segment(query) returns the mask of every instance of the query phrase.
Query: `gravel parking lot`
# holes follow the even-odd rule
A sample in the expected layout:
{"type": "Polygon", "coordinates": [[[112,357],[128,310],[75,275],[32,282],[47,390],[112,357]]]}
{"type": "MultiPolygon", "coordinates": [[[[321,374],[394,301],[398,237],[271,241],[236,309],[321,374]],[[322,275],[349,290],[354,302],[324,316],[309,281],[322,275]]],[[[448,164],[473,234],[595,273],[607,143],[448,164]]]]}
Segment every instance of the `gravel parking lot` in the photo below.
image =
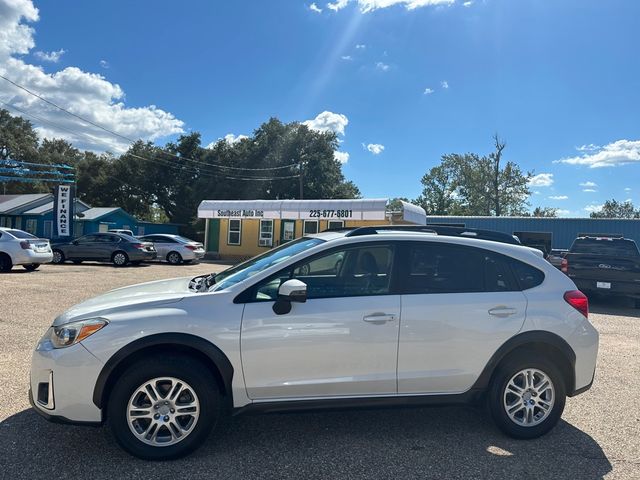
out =
{"type": "Polygon", "coordinates": [[[629,308],[624,302],[593,301],[591,319],[601,334],[600,352],[595,384],[589,392],[568,400],[562,422],[548,436],[532,441],[516,441],[502,435],[485,416],[473,408],[453,407],[270,415],[237,417],[225,431],[212,436],[205,446],[188,458],[171,462],[151,463],[132,458],[118,448],[107,429],[52,425],[30,410],[27,397],[31,351],[54,317],[75,303],[110,289],[149,280],[199,274],[224,269],[225,265],[205,264],[173,267],[159,264],[118,269],[105,264],[45,265],[37,272],[28,273],[16,268],[14,273],[0,276],[0,385],[0,478],[132,478],[449,478],[560,478],[583,479],[607,478],[640,479],[640,409],[637,402],[640,389],[640,311],[629,308]]]}

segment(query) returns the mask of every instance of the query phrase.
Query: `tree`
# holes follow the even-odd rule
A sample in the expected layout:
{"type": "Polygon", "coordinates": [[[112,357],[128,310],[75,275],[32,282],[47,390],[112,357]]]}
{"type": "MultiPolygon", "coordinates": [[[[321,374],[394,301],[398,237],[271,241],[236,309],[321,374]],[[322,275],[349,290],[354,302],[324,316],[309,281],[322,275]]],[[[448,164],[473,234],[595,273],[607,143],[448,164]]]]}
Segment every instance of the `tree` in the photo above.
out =
{"type": "Polygon", "coordinates": [[[416,201],[431,215],[481,215],[485,216],[522,215],[526,213],[527,199],[530,194],[528,183],[532,175],[532,172],[523,173],[518,165],[510,161],[502,166],[502,157],[506,145],[497,135],[493,136],[495,151],[487,156],[482,156],[472,153],[443,155],[440,165],[434,167],[422,178],[423,190],[422,194],[416,201]]]}
{"type": "MultiPolygon", "coordinates": [[[[557,208],[549,207],[541,207],[539,206],[535,208],[531,214],[531,216],[536,217],[548,217],[553,218],[557,217],[557,213],[558,209],[557,208]]],[[[525,215],[528,216],[530,215],[525,215]]]]}
{"type": "MultiPolygon", "coordinates": [[[[0,109],[0,160],[15,160],[33,162],[37,158],[38,136],[30,122],[20,117],[14,117],[6,109],[0,109]]],[[[30,193],[47,192],[47,187],[40,183],[24,183],[7,181],[3,183],[1,193],[30,193]]],[[[3,164],[2,168],[17,168],[7,164],[3,164]]],[[[3,175],[14,176],[11,172],[6,172],[1,175],[3,175]]]]}
{"type": "Polygon", "coordinates": [[[636,209],[631,201],[620,202],[614,199],[606,201],[599,211],[591,212],[590,217],[593,218],[640,218],[640,208],[636,209]]]}

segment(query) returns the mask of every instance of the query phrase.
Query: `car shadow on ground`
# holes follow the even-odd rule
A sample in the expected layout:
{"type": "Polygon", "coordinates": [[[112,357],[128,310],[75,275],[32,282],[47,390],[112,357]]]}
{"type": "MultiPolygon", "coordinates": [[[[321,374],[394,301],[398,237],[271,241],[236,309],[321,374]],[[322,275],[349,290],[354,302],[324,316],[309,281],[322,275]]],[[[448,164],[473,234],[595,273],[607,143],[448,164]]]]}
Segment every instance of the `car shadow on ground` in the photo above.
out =
{"type": "Polygon", "coordinates": [[[613,468],[597,442],[587,434],[564,421],[543,438],[527,441],[513,440],[500,433],[480,411],[469,407],[435,407],[423,408],[370,410],[242,416],[234,418],[229,425],[213,434],[203,447],[187,458],[169,462],[147,462],[132,457],[120,450],[107,429],[50,424],[29,409],[0,422],[0,470],[6,478],[152,478],[306,478],[440,478],[444,479],[533,478],[601,479],[613,468]]]}
{"type": "Polygon", "coordinates": [[[627,317],[640,318],[640,309],[635,308],[635,300],[627,297],[607,297],[599,295],[589,295],[589,309],[591,313],[607,315],[623,316],[627,317]]]}

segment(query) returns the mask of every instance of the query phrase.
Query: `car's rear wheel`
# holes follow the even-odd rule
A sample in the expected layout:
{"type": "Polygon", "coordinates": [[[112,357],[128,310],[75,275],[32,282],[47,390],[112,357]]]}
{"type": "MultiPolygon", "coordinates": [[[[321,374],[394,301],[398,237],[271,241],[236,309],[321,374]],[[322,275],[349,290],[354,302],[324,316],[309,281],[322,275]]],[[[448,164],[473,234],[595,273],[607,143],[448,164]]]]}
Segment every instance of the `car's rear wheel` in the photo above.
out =
{"type": "Polygon", "coordinates": [[[536,438],[550,431],[558,422],[563,412],[566,398],[566,391],[563,378],[559,370],[552,362],[542,358],[536,358],[535,352],[527,352],[510,358],[500,366],[493,379],[488,396],[489,407],[493,418],[499,428],[508,435],[515,438],[524,439],[536,438]]]}
{"type": "Polygon", "coordinates": [[[13,264],[11,259],[8,254],[0,253],[0,273],[5,273],[11,271],[13,264]]]}
{"type": "Polygon", "coordinates": [[[124,266],[129,262],[129,258],[127,254],[126,253],[121,251],[116,251],[112,256],[112,262],[115,266],[120,267],[124,266]]]}
{"type": "Polygon", "coordinates": [[[167,258],[168,263],[175,265],[181,264],[183,261],[182,256],[177,252],[173,251],[169,253],[168,253],[166,258],[167,258]]]}
{"type": "Polygon", "coordinates": [[[37,270],[40,266],[40,264],[34,263],[33,264],[29,264],[23,265],[23,268],[28,271],[33,271],[37,270]]]}
{"type": "Polygon", "coordinates": [[[53,253],[52,263],[56,264],[60,264],[65,262],[65,257],[62,251],[54,248],[53,253]]]}
{"type": "Polygon", "coordinates": [[[202,444],[221,416],[223,402],[215,381],[206,366],[191,357],[164,355],[145,359],[130,366],[118,380],[109,398],[107,409],[108,423],[119,444],[129,453],[140,458],[152,460],[179,458],[192,452],[202,444]]]}

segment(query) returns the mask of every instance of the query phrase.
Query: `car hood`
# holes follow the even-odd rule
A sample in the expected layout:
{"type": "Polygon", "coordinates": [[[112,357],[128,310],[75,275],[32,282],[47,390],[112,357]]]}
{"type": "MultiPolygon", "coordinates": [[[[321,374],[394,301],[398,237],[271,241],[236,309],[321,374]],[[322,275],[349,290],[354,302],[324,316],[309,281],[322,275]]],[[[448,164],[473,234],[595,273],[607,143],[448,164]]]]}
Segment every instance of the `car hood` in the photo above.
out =
{"type": "Polygon", "coordinates": [[[149,282],[116,289],[82,302],[74,306],[55,319],[53,325],[55,326],[86,318],[95,317],[128,310],[132,308],[139,308],[143,305],[147,308],[178,302],[188,295],[197,294],[188,288],[191,277],[185,277],[149,282]]]}

